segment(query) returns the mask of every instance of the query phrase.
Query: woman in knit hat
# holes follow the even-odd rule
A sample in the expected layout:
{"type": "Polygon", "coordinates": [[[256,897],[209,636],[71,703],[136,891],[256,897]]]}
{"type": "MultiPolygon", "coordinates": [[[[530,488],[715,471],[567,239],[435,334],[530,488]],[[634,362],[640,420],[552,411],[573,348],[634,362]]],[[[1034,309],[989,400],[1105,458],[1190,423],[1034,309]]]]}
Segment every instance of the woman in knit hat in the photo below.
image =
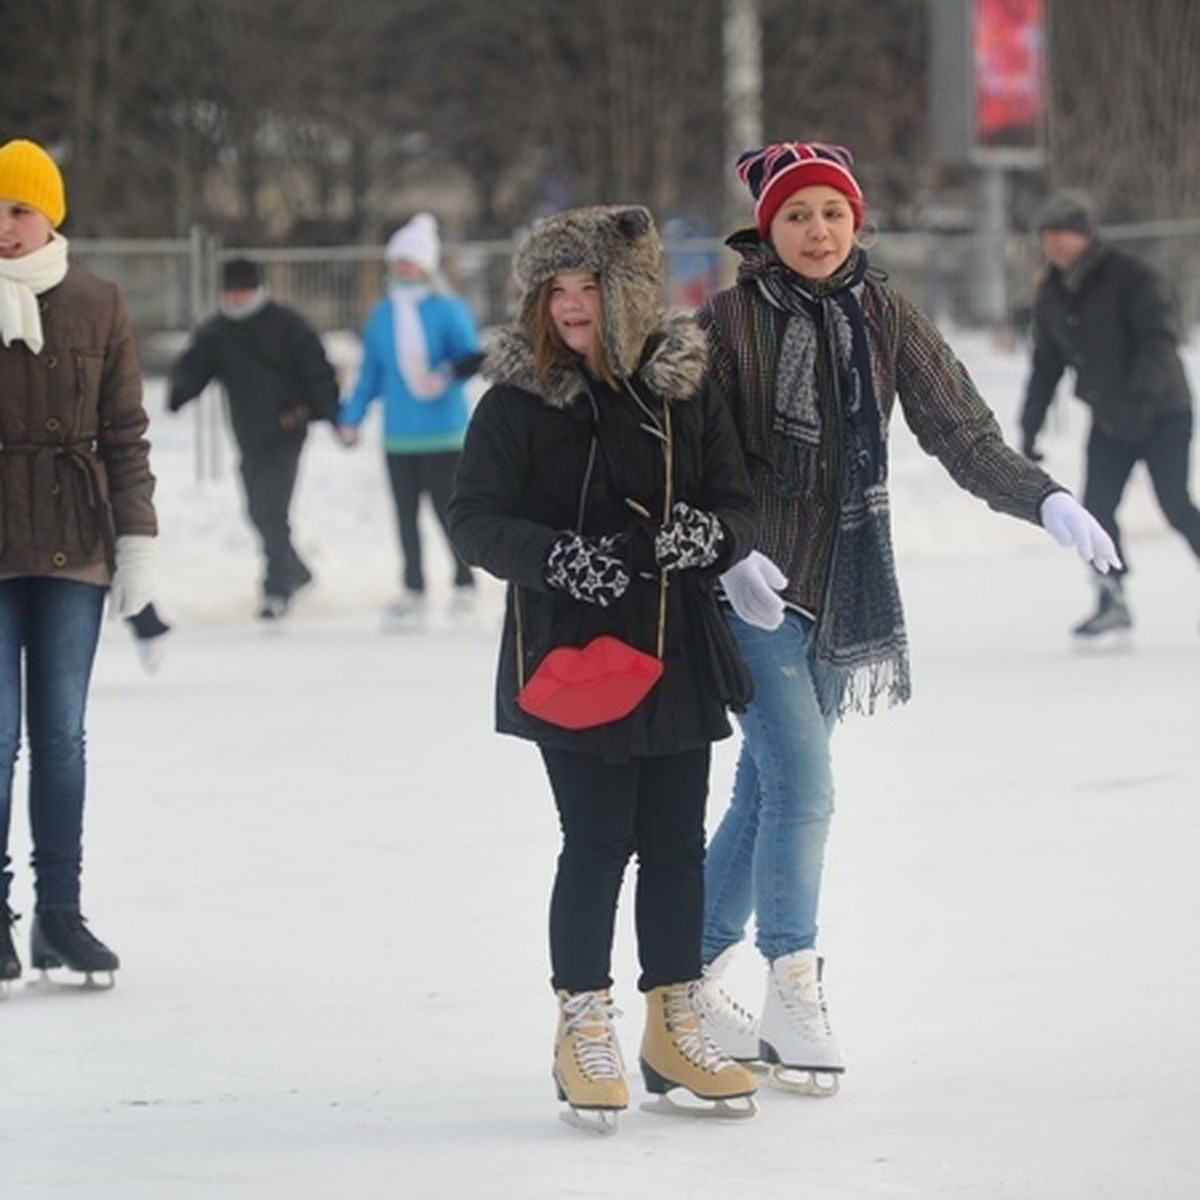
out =
{"type": "Polygon", "coordinates": [[[835,800],[828,740],[842,714],[910,698],[907,642],[889,527],[886,433],[896,399],[923,449],[940,460],[956,483],[999,511],[1042,526],[1102,570],[1118,565],[1112,542],[1090,515],[1046,473],[1005,445],[1000,429],[963,367],[928,318],[872,270],[858,240],[867,206],[848,151],[835,145],[787,142],[745,152],[736,166],[755,203],[756,227],[734,234],[728,243],[742,258],[735,286],[715,295],[697,315],[709,338],[712,380],[734,412],[756,497],[758,521],[754,552],[723,575],[729,624],[755,681],[755,696],[740,718],[743,740],[731,802],[710,844],[706,869],[705,982],[702,992],[706,1027],[732,1057],[773,1063],[772,1082],[825,1095],[836,1089],[845,1062],[829,1026],[815,945],[824,849],[835,800]],[[769,965],[761,1021],[729,998],[719,980],[753,913],[757,946],[769,965]]]}
{"type": "MultiPolygon", "coordinates": [[[[679,1086],[717,1104],[721,1115],[746,1115],[752,1106],[727,1104],[756,1090],[752,1077],[703,1037],[695,1010],[700,964],[705,811],[711,742],[731,734],[726,705],[744,701],[746,681],[714,596],[717,574],[749,551],[754,509],[730,413],[705,385],[705,338],[692,319],[665,320],[663,249],[648,210],[637,205],[568,210],[538,224],[515,256],[514,273],[522,294],[519,320],[490,346],[483,373],[493,383],[472,416],[451,506],[451,533],[463,557],[509,583],[496,686],[496,729],[538,744],[557,807],[563,839],[550,906],[551,981],[561,1007],[552,1071],[569,1117],[610,1123],[629,1099],[613,1025],[611,950],[619,892],[629,858],[638,855],[636,930],[647,1014],[640,1061],[647,1089],[660,1097],[679,1086]],[[614,637],[649,661],[650,690],[635,706],[593,711],[593,694],[551,693],[565,711],[549,713],[536,697],[557,657],[577,679],[601,649],[633,659],[614,637]]],[[[602,691],[607,678],[598,671],[590,685],[602,691]]]]}
{"type": "Polygon", "coordinates": [[[60,169],[40,145],[19,138],[0,147],[0,761],[0,980],[16,979],[23,968],[14,944],[9,841],[14,769],[24,716],[30,760],[29,797],[35,905],[31,931],[32,966],[112,974],[119,958],[91,933],[81,913],[82,825],[85,786],[84,727],[88,688],[106,594],[119,614],[133,617],[150,603],[156,522],[140,373],[131,328],[117,287],[68,262],[68,240],[56,231],[67,211],[60,169]]]}
{"type": "MultiPolygon", "coordinates": [[[[384,447],[400,542],[403,594],[386,610],[386,627],[404,629],[422,625],[426,614],[426,584],[418,516],[422,494],[428,495],[439,523],[446,529],[448,502],[469,413],[464,381],[476,373],[481,358],[477,326],[466,303],[449,292],[440,269],[440,241],[436,219],[430,213],[419,213],[393,234],[385,249],[389,293],[370,312],[363,334],[363,357],[357,385],[339,409],[339,431],[346,445],[356,445],[360,426],[372,402],[381,398],[384,408],[384,447]]],[[[451,615],[470,615],[475,597],[473,572],[455,553],[451,615]]]]}

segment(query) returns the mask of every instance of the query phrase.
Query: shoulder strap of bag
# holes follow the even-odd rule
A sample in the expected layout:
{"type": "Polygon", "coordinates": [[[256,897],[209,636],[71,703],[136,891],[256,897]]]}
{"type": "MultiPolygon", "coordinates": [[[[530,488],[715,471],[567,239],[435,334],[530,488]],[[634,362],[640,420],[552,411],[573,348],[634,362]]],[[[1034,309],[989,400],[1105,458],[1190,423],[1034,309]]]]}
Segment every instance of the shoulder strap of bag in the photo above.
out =
{"type": "MultiPolygon", "coordinates": [[[[673,503],[673,435],[671,415],[672,405],[670,400],[664,400],[664,420],[661,435],[663,441],[665,482],[662,520],[665,525],[670,519],[673,503]]],[[[514,614],[516,634],[517,676],[518,688],[525,687],[523,610],[520,585],[513,584],[514,614]]],[[[670,574],[665,570],[659,570],[659,601],[656,636],[656,657],[661,660],[665,653],[667,598],[670,574]]],[[[584,507],[584,497],[581,491],[578,513],[578,524],[582,527],[584,507]]],[[[592,445],[589,455],[589,471],[595,455],[596,437],[593,433],[592,445]]],[[[586,490],[588,480],[586,476],[582,487],[586,490]]]]}

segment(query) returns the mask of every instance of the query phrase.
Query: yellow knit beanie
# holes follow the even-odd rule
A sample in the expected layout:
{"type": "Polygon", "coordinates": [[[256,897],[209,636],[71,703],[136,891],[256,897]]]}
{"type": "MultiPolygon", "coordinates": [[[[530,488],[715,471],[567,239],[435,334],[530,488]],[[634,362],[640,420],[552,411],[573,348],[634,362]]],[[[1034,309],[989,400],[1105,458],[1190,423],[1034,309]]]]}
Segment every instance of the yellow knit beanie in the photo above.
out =
{"type": "Polygon", "coordinates": [[[65,218],[66,208],[64,182],[58,167],[46,151],[34,142],[23,139],[12,139],[0,148],[0,199],[21,202],[37,209],[49,219],[53,227],[58,227],[65,218]]]}

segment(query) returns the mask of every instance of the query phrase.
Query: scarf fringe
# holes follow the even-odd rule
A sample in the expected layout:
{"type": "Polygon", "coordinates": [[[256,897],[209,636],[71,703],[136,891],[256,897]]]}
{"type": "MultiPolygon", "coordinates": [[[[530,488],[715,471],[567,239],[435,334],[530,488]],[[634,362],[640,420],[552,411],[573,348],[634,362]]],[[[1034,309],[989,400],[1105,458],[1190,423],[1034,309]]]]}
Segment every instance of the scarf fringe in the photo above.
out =
{"type": "Polygon", "coordinates": [[[883,706],[882,701],[890,708],[906,703],[911,697],[911,676],[907,654],[902,646],[897,656],[844,670],[840,670],[828,664],[822,664],[818,674],[818,701],[823,713],[834,713],[839,720],[850,713],[871,716],[883,706]]]}

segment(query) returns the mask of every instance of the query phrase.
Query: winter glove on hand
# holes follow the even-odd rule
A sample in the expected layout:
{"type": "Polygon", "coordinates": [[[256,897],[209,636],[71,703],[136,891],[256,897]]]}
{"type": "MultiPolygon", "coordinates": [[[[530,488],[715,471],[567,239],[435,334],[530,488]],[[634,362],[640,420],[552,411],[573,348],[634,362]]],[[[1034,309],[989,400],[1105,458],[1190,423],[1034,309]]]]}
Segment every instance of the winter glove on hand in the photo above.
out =
{"type": "Polygon", "coordinates": [[[783,623],[785,604],[777,592],[787,584],[787,578],[774,562],[757,550],[752,550],[750,554],[721,575],[720,580],[726,597],[737,615],[748,623],[766,630],[774,630],[783,623]]]}
{"type": "Polygon", "coordinates": [[[662,569],[668,571],[707,567],[717,559],[725,534],[719,519],[712,513],[694,508],[683,502],[676,502],[672,508],[672,518],[657,531],[654,546],[656,563],[662,569]]]}
{"type": "Polygon", "coordinates": [[[1112,539],[1089,512],[1064,490],[1050,494],[1041,504],[1040,515],[1043,526],[1060,545],[1074,547],[1081,557],[1102,573],[1122,567],[1112,539]]]}
{"type": "Polygon", "coordinates": [[[1031,433],[1025,432],[1022,438],[1022,454],[1029,460],[1033,462],[1042,462],[1045,455],[1036,448],[1036,435],[1031,433]]]}
{"type": "Polygon", "coordinates": [[[577,600],[606,607],[625,593],[631,578],[623,561],[615,554],[620,541],[617,536],[591,537],[575,534],[563,534],[552,543],[545,562],[545,579],[548,586],[565,592],[577,600]]]}
{"type": "Polygon", "coordinates": [[[457,380],[468,379],[477,374],[485,356],[482,352],[475,352],[452,360],[450,364],[453,376],[457,380]]]}
{"type": "Polygon", "coordinates": [[[110,587],[110,601],[113,613],[127,618],[136,615],[154,599],[155,538],[143,535],[117,536],[115,547],[116,567],[110,587]]]}

